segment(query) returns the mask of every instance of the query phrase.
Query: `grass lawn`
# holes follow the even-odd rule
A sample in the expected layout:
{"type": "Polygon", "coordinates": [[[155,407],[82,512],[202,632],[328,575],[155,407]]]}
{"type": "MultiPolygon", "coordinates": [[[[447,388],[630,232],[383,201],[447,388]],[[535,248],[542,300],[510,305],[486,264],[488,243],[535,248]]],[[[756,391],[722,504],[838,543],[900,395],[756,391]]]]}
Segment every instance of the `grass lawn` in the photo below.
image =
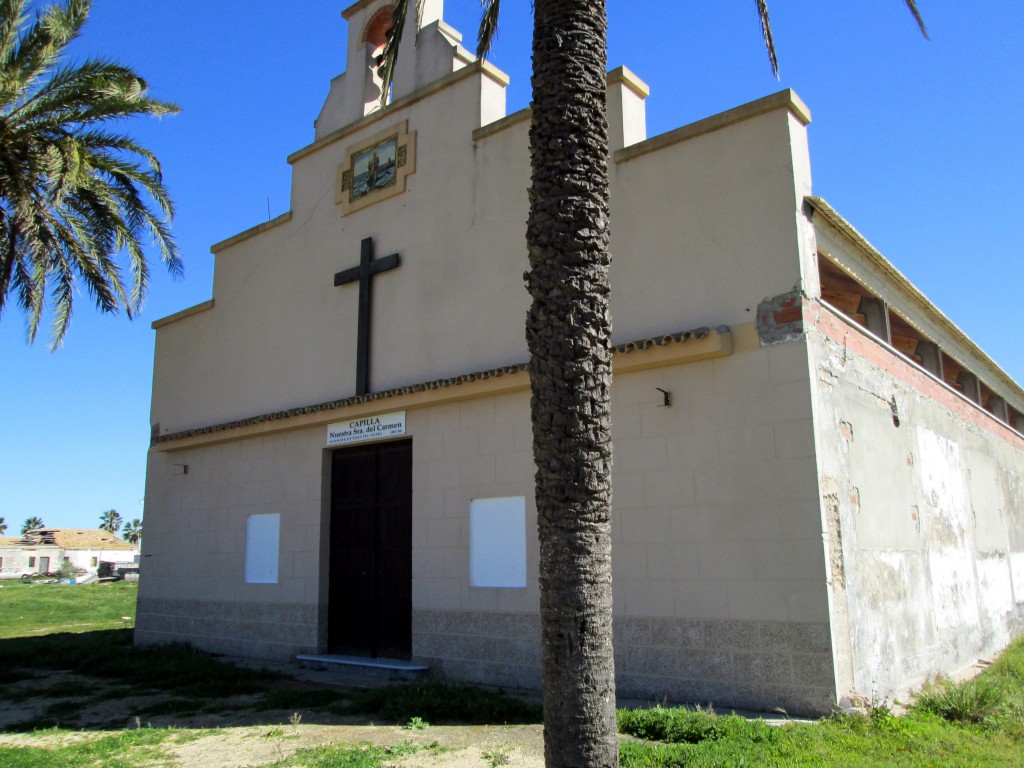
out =
{"type": "MultiPolygon", "coordinates": [[[[445,724],[540,723],[540,709],[505,695],[467,686],[428,683],[362,691],[304,683],[264,671],[239,668],[184,646],[133,647],[128,617],[134,616],[135,584],[73,586],[7,583],[0,590],[0,715],[24,708],[25,718],[0,720],[0,766],[7,768],[109,768],[165,764],[171,751],[196,740],[220,738],[221,731],[210,724],[259,726],[264,730],[248,744],[272,742],[278,753],[245,764],[278,768],[384,768],[423,750],[445,751],[444,744],[411,741],[406,736],[445,724]],[[298,722],[331,727],[331,723],[394,723],[394,742],[372,746],[347,743],[298,744],[298,722]],[[29,745],[4,743],[3,733],[36,733],[29,745]]],[[[804,768],[826,766],[894,768],[1024,766],[1024,639],[1020,639],[977,679],[963,684],[937,683],[925,690],[906,716],[896,717],[880,707],[867,715],[836,715],[818,722],[774,726],[729,715],[667,707],[619,711],[622,768],[804,768]]],[[[481,768],[508,764],[508,750],[480,743],[474,759],[481,768]]]]}
{"type": "Polygon", "coordinates": [[[17,580],[0,581],[0,639],[42,635],[57,632],[84,632],[134,626],[137,584],[132,582],[114,582],[77,586],[56,583],[24,582],[17,580]]]}
{"type": "Polygon", "coordinates": [[[645,710],[619,710],[619,730],[639,739],[620,745],[622,768],[648,768],[678,766],[689,768],[738,768],[743,765],[764,768],[801,768],[815,766],[842,766],[850,768],[980,768],[1000,766],[1024,766],[1024,638],[1020,638],[980,677],[962,684],[939,682],[927,687],[906,715],[898,718],[882,707],[874,710],[867,716],[838,714],[815,723],[792,723],[777,727],[736,717],[677,708],[657,708],[645,710]]]}

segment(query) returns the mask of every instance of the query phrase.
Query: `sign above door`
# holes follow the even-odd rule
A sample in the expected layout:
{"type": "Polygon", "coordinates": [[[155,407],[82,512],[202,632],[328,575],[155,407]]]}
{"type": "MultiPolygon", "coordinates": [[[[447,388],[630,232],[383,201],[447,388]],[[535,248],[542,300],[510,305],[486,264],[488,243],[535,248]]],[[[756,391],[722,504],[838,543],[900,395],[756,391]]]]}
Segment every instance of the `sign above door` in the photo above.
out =
{"type": "Polygon", "coordinates": [[[328,426],[326,443],[328,447],[380,439],[390,437],[406,435],[406,411],[400,411],[391,413],[357,418],[347,421],[335,423],[328,426]]]}

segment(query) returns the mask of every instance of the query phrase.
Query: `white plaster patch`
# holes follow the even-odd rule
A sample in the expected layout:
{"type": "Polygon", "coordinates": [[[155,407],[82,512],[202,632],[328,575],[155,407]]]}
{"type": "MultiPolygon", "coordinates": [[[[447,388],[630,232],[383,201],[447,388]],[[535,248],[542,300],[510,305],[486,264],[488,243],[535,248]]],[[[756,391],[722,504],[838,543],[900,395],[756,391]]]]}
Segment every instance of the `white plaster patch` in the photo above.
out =
{"type": "Polygon", "coordinates": [[[986,627],[991,633],[995,645],[1001,647],[1009,642],[1010,636],[1008,629],[1007,614],[1013,610],[1014,604],[1013,590],[1011,582],[1009,564],[1004,556],[992,556],[978,559],[976,565],[980,589],[981,610],[986,627]]]}
{"type": "Polygon", "coordinates": [[[926,519],[925,535],[928,547],[928,568],[931,584],[931,595],[935,625],[939,631],[976,625],[979,620],[977,578],[974,569],[973,545],[968,541],[967,526],[971,519],[969,494],[962,464],[959,445],[919,425],[917,431],[919,454],[917,464],[925,503],[926,519]]]}
{"type": "Polygon", "coordinates": [[[1012,590],[1016,603],[1024,603],[1024,552],[1014,552],[1009,554],[1009,561],[1011,576],[1012,590]]]}
{"type": "Polygon", "coordinates": [[[909,553],[893,551],[861,551],[856,578],[861,598],[873,608],[858,613],[854,621],[852,642],[857,659],[854,685],[861,691],[887,690],[900,684],[908,672],[920,664],[919,648],[927,646],[934,634],[926,609],[926,579],[923,573],[923,564],[909,553]],[[907,606],[919,606],[921,610],[908,611],[907,606]]]}

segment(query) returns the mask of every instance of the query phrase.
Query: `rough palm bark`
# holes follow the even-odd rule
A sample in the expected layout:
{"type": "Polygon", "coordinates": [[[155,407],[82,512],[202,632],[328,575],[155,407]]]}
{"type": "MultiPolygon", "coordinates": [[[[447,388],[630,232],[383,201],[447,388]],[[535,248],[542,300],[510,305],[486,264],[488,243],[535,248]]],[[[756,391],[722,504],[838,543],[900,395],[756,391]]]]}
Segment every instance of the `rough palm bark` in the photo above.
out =
{"type": "MultiPolygon", "coordinates": [[[[616,766],[618,762],[615,720],[610,521],[611,492],[609,256],[608,155],[606,100],[606,0],[534,0],[534,17],[531,144],[532,178],[527,238],[530,266],[526,284],[533,299],[526,330],[530,357],[537,509],[538,513],[546,766],[616,766]]],[[[384,107],[404,25],[394,24],[381,58],[384,107]]],[[[500,0],[485,0],[477,56],[485,57],[497,26],[500,0]]],[[[778,67],[766,0],[754,0],[773,71],[778,67]]],[[[926,31],[915,0],[904,0],[925,36],[926,31]]],[[[404,19],[408,3],[421,0],[395,0],[395,19],[404,19]]]]}
{"type": "Polygon", "coordinates": [[[539,539],[545,748],[546,766],[614,766],[618,765],[612,627],[610,432],[611,360],[609,294],[608,134],[606,108],[606,3],[592,0],[536,0],[533,46],[533,95],[531,128],[532,178],[527,236],[530,270],[525,279],[532,299],[526,331],[531,363],[532,413],[539,539]]]}

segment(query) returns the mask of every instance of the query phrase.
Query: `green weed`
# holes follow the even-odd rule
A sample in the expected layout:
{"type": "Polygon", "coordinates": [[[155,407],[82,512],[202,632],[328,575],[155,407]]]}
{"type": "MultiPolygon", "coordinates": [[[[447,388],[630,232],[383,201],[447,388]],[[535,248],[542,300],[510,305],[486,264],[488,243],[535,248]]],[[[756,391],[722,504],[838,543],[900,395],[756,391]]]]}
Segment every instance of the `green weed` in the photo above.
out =
{"type": "Polygon", "coordinates": [[[408,739],[390,746],[384,747],[384,753],[390,757],[401,757],[416,754],[422,751],[427,751],[433,754],[439,754],[443,753],[447,750],[436,741],[429,744],[424,744],[408,739]]]}
{"type": "Polygon", "coordinates": [[[845,766],[860,768],[989,768],[1024,764],[1024,728],[1021,714],[1024,709],[1024,638],[1013,645],[998,662],[977,679],[957,686],[947,682],[935,685],[921,697],[908,716],[898,717],[883,707],[873,708],[868,715],[835,714],[816,723],[790,723],[774,727],[760,721],[748,721],[732,716],[718,716],[711,712],[659,707],[619,712],[619,729],[644,741],[624,741],[620,748],[621,768],[738,768],[742,766],[771,766],[777,768],[809,768],[813,766],[845,766]]]}
{"type": "MultiPolygon", "coordinates": [[[[177,740],[178,732],[173,729],[134,729],[103,737],[66,743],[61,740],[54,747],[20,747],[0,746],[0,764],[7,768],[94,768],[99,765],[105,768],[132,768],[152,762],[163,755],[158,746],[170,740],[177,740]]],[[[63,731],[54,731],[53,735],[60,736],[63,731]]]]}
{"type": "Polygon", "coordinates": [[[998,713],[1003,702],[1003,692],[998,682],[987,678],[973,680],[956,685],[947,679],[941,679],[928,684],[918,695],[914,708],[919,711],[931,713],[952,722],[982,724],[988,721],[998,713]]]}
{"type": "Polygon", "coordinates": [[[541,711],[539,706],[527,704],[499,692],[492,692],[468,685],[451,685],[432,682],[427,683],[391,686],[359,692],[352,696],[346,706],[331,707],[331,711],[346,714],[362,714],[375,715],[394,722],[407,722],[417,717],[430,722],[457,722],[469,724],[527,723],[540,721],[541,711]]]}
{"type": "Polygon", "coordinates": [[[503,745],[500,747],[496,747],[490,750],[482,751],[481,755],[490,768],[499,768],[510,764],[511,760],[509,752],[511,748],[509,745],[503,745]]]}
{"type": "Polygon", "coordinates": [[[364,745],[357,746],[324,746],[298,750],[289,760],[285,761],[283,765],[296,768],[383,768],[384,762],[388,755],[386,748],[364,745]]]}

